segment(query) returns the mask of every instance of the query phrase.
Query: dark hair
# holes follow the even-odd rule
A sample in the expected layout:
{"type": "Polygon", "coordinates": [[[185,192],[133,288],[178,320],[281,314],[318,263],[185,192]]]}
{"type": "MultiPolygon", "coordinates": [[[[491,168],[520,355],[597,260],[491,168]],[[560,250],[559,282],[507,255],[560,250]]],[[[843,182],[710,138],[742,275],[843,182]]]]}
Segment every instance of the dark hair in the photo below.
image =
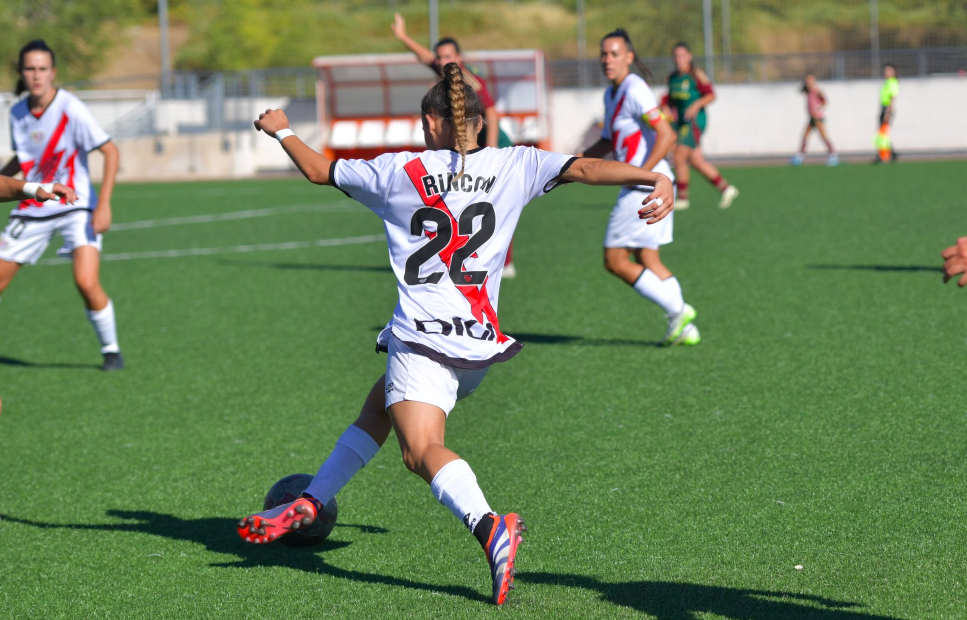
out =
{"type": "MultiPolygon", "coordinates": [[[[689,45],[684,41],[679,41],[673,46],[672,50],[673,54],[675,50],[679,48],[683,48],[684,49],[691,54],[691,50],[689,45]]],[[[689,65],[688,73],[694,73],[694,62],[690,62],[690,67],[689,65]]]]}
{"type": "Polygon", "coordinates": [[[442,70],[443,78],[426,93],[421,102],[421,113],[425,115],[436,114],[446,119],[454,126],[457,149],[461,156],[460,176],[464,171],[468,144],[467,125],[483,115],[483,108],[478,97],[470,85],[464,81],[463,71],[457,63],[452,62],[445,65],[442,70]]]}
{"type": "Polygon", "coordinates": [[[625,42],[628,49],[633,55],[633,62],[646,80],[650,81],[654,78],[646,64],[642,61],[635,51],[628,33],[623,28],[618,28],[602,37],[601,43],[610,38],[621,38],[625,42]]]}
{"type": "Polygon", "coordinates": [[[436,52],[441,46],[449,44],[454,46],[458,54],[461,53],[460,47],[458,43],[454,38],[450,37],[444,37],[437,42],[434,46],[434,52],[436,52]]]}
{"type": "Polygon", "coordinates": [[[802,93],[806,93],[808,92],[808,88],[806,84],[806,80],[811,76],[815,78],[815,73],[811,71],[810,71],[805,74],[804,79],[804,81],[801,90],[802,93]]]}
{"type": "MultiPolygon", "coordinates": [[[[18,74],[22,73],[24,67],[25,57],[27,53],[37,51],[42,51],[50,54],[52,66],[56,66],[56,61],[54,51],[41,39],[29,41],[20,51],[18,62],[18,74]]],[[[17,97],[27,89],[21,74],[18,78],[15,90],[17,97]]]]}

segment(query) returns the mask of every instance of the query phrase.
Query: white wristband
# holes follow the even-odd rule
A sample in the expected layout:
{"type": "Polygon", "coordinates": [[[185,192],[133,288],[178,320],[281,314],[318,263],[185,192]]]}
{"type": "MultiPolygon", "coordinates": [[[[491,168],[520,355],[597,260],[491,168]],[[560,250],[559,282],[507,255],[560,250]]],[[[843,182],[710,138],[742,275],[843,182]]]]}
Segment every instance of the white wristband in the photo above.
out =
{"type": "Polygon", "coordinates": [[[41,188],[41,184],[36,182],[28,182],[23,185],[22,191],[27,197],[31,199],[35,198],[37,190],[41,188]]]}
{"type": "Polygon", "coordinates": [[[284,138],[295,135],[293,131],[287,127],[276,132],[275,138],[281,143],[284,138]]]}

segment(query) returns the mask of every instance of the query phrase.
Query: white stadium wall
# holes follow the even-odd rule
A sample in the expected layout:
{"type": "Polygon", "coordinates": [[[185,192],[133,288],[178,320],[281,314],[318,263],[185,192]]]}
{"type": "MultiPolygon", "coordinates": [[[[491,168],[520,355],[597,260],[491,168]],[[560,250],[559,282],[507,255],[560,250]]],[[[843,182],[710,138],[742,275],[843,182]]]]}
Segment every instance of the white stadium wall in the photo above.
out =
{"type": "MultiPolygon", "coordinates": [[[[272,107],[285,107],[296,132],[313,147],[321,142],[313,101],[278,98],[226,99],[223,120],[229,129],[221,132],[199,132],[192,127],[205,127],[208,111],[203,100],[159,100],[153,91],[108,91],[80,94],[96,118],[108,129],[147,122],[156,136],[118,140],[122,155],[121,180],[179,180],[247,177],[266,172],[296,171],[277,143],[250,128],[259,111],[272,107]],[[151,115],[138,116],[148,109],[151,115]]],[[[717,86],[718,99],[709,107],[709,127],[702,143],[709,157],[728,158],[785,157],[797,151],[806,119],[805,101],[797,83],[773,83],[765,84],[730,84],[717,86]]],[[[962,109],[967,98],[967,77],[936,77],[902,79],[893,138],[899,152],[940,153],[967,152],[967,116],[962,109]]],[[[820,83],[827,96],[827,124],[832,141],[841,153],[872,154],[878,111],[878,79],[820,83]]],[[[551,149],[575,153],[603,113],[602,90],[561,89],[553,91],[550,98],[551,149]]],[[[0,94],[0,161],[11,157],[8,114],[13,98],[0,94]]],[[[96,152],[91,158],[93,177],[98,181],[101,171],[101,156],[96,152]]],[[[810,141],[810,152],[820,154],[824,151],[816,135],[810,141]]],[[[665,89],[657,87],[656,94],[661,97],[665,89]]]]}
{"type": "MultiPolygon", "coordinates": [[[[702,144],[709,157],[764,157],[787,156],[797,151],[807,118],[805,98],[799,91],[800,83],[730,84],[716,86],[717,99],[708,109],[709,125],[702,144]]],[[[963,102],[967,100],[967,77],[934,77],[901,79],[892,136],[898,152],[967,152],[967,119],[963,102]]],[[[819,83],[828,100],[826,111],[828,133],[835,147],[842,153],[873,154],[873,139],[878,125],[880,80],[854,80],[819,83]]],[[[557,90],[552,97],[552,149],[571,153],[578,149],[592,123],[600,121],[603,114],[603,91],[557,90]]],[[[815,131],[809,144],[809,152],[821,153],[826,151],[815,131]]],[[[658,87],[655,94],[660,98],[667,89],[658,87]]]]}

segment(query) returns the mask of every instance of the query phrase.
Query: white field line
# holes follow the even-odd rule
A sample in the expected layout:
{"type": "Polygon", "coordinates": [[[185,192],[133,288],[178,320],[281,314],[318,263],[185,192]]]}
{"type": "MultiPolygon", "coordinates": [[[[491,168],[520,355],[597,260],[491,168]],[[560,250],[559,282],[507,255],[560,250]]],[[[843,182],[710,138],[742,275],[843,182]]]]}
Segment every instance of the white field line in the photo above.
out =
{"type": "MultiPolygon", "coordinates": [[[[313,204],[291,205],[283,207],[256,209],[214,214],[208,214],[166,218],[121,223],[112,225],[108,234],[119,231],[156,228],[168,226],[185,225],[266,217],[288,213],[309,212],[337,212],[344,211],[349,212],[357,210],[348,200],[337,203],[323,205],[313,204]]],[[[359,209],[360,212],[367,213],[366,209],[359,209]]]]}
{"type": "MultiPolygon", "coordinates": [[[[147,259],[191,257],[235,253],[246,253],[268,251],[300,249],[315,247],[326,247],[385,242],[385,236],[381,234],[343,238],[261,244],[245,245],[211,248],[198,248],[106,254],[101,255],[101,261],[121,261],[147,259]]],[[[38,261],[37,265],[52,265],[71,264],[71,259],[53,258],[38,261]]]]}

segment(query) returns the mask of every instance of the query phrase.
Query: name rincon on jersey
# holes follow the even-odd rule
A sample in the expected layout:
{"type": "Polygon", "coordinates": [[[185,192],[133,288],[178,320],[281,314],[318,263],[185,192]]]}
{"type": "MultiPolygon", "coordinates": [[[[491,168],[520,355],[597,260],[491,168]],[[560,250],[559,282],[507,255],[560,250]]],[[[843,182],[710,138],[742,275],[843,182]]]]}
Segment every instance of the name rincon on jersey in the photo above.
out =
{"type": "Polygon", "coordinates": [[[421,180],[425,193],[430,196],[453,191],[471,193],[481,191],[489,194],[495,183],[496,175],[489,178],[481,177],[472,177],[466,174],[459,176],[455,173],[431,175],[422,175],[421,180]]]}

